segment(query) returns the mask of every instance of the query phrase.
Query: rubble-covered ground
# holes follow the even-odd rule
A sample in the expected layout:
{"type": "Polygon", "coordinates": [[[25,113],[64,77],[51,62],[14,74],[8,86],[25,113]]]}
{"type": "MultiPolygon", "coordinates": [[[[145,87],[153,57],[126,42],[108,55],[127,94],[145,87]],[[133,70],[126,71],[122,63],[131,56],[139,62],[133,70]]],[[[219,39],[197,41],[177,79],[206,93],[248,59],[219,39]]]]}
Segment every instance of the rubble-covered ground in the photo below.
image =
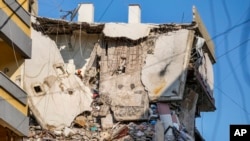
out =
{"type": "Polygon", "coordinates": [[[161,115],[158,111],[159,107],[155,104],[151,104],[149,109],[150,113],[148,120],[140,121],[121,122],[115,121],[110,112],[110,109],[107,102],[108,98],[104,96],[99,96],[99,94],[93,94],[92,111],[86,111],[77,116],[72,123],[71,126],[60,129],[55,129],[47,130],[43,129],[37,122],[35,118],[31,113],[30,119],[30,123],[29,136],[26,141],[76,141],[164,141],[164,137],[170,141],[186,141],[193,140],[188,134],[184,127],[179,122],[178,117],[173,110],[168,109],[165,111],[170,111],[170,114],[161,115]],[[164,117],[166,120],[166,116],[170,117],[169,122],[169,127],[164,132],[164,117]],[[105,110],[108,114],[104,113],[105,110]],[[107,116],[101,116],[99,115],[106,115],[107,116]],[[106,103],[103,101],[106,100],[106,103]]]}
{"type": "Polygon", "coordinates": [[[89,124],[88,125],[84,127],[79,127],[81,126],[77,125],[71,127],[67,127],[62,130],[49,131],[47,130],[42,130],[40,126],[30,126],[30,135],[28,140],[30,141],[45,140],[56,140],[77,141],[108,141],[112,140],[117,141],[134,141],[132,140],[141,141],[147,141],[145,140],[151,141],[153,137],[154,133],[154,126],[151,124],[146,122],[138,123],[131,122],[127,124],[123,123],[118,123],[112,128],[104,130],[102,130],[100,124],[98,123],[94,123],[93,118],[92,121],[89,121],[85,124],[89,124]]]}

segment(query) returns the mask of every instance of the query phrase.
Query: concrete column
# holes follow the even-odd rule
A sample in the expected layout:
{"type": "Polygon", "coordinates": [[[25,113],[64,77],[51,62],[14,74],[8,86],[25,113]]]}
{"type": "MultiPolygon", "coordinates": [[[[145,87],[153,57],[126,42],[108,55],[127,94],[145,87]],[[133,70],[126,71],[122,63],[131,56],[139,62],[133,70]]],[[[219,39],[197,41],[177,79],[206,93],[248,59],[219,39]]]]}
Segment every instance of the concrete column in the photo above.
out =
{"type": "Polygon", "coordinates": [[[84,22],[93,23],[94,21],[94,5],[91,3],[83,3],[78,5],[81,7],[79,7],[78,14],[78,21],[80,22],[84,22]]]}
{"type": "Polygon", "coordinates": [[[140,5],[136,4],[130,4],[129,6],[128,13],[129,11],[128,16],[128,23],[141,23],[141,10],[140,5]]]}

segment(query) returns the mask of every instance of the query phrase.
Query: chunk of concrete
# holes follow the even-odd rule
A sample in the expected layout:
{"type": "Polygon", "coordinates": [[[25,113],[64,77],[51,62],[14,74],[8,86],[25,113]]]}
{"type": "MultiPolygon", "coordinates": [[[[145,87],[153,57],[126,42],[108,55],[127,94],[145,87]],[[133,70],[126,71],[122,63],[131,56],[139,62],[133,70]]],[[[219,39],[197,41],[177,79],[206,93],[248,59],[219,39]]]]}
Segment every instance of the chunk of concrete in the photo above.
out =
{"type": "Polygon", "coordinates": [[[80,127],[85,127],[87,124],[87,118],[83,116],[79,116],[75,118],[77,119],[74,120],[74,124],[75,122],[76,124],[82,126],[80,127]]]}
{"type": "Polygon", "coordinates": [[[133,40],[137,40],[144,37],[148,36],[150,32],[150,27],[154,26],[153,25],[145,24],[124,24],[118,23],[120,24],[114,23],[106,23],[103,31],[104,35],[108,37],[115,37],[113,38],[124,37],[133,40]]]}
{"type": "Polygon", "coordinates": [[[113,118],[111,113],[109,113],[106,117],[102,118],[101,119],[101,125],[103,129],[107,129],[112,128],[114,124],[113,123],[113,118]]]}
{"type": "Polygon", "coordinates": [[[65,127],[63,131],[63,135],[67,137],[71,136],[71,135],[75,134],[74,130],[71,129],[67,127],[65,127]]]}
{"type": "Polygon", "coordinates": [[[90,88],[84,85],[78,77],[73,74],[69,74],[64,68],[64,62],[60,53],[54,41],[38,32],[32,29],[32,59],[26,60],[25,63],[24,88],[29,96],[28,103],[31,110],[34,115],[41,126],[45,129],[62,129],[71,125],[75,117],[84,111],[90,111],[91,109],[90,105],[92,101],[92,94],[90,88]]]}

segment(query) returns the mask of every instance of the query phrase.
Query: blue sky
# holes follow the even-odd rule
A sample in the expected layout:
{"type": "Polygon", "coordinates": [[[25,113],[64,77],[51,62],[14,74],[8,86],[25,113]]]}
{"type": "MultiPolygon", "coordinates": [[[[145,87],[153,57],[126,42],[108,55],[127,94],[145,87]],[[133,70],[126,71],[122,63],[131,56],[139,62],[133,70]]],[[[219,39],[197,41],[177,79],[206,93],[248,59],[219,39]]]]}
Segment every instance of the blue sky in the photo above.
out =
{"type": "Polygon", "coordinates": [[[192,20],[192,5],[196,6],[211,37],[215,45],[217,60],[216,64],[214,66],[215,79],[214,86],[214,98],[215,96],[217,110],[214,112],[202,113],[202,117],[196,120],[196,124],[204,138],[208,141],[225,141],[229,140],[229,124],[250,124],[250,102],[247,101],[250,100],[250,51],[249,47],[250,43],[250,0],[184,0],[106,0],[42,0],[38,0],[39,8],[39,16],[58,18],[64,14],[59,10],[72,10],[76,7],[78,3],[89,2],[94,3],[95,9],[95,22],[127,22],[128,12],[128,4],[140,4],[142,11],[142,23],[190,23],[192,20]]]}

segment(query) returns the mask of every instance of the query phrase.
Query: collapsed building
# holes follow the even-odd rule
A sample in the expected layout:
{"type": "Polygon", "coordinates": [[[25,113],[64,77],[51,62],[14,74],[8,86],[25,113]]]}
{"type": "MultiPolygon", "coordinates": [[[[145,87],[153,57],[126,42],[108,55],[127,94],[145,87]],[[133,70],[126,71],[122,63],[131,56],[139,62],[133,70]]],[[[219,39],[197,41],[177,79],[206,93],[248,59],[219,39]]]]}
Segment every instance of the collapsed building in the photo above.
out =
{"type": "Polygon", "coordinates": [[[203,140],[195,126],[195,118],[200,116],[200,112],[215,111],[215,102],[213,96],[213,65],[215,61],[214,46],[204,25],[195,7],[193,9],[193,22],[185,24],[146,24],[140,23],[140,5],[129,5],[129,18],[129,23],[93,23],[94,6],[90,4],[81,4],[78,9],[79,13],[78,22],[72,22],[41,17],[34,17],[32,24],[33,29],[31,34],[32,40],[32,59],[25,60],[24,87],[29,96],[28,100],[31,118],[37,121],[32,123],[30,140],[39,138],[54,139],[67,139],[72,140],[76,139],[95,140],[153,140],[157,141],[172,140],[203,140]],[[35,125],[41,126],[38,132],[35,125]]]}

